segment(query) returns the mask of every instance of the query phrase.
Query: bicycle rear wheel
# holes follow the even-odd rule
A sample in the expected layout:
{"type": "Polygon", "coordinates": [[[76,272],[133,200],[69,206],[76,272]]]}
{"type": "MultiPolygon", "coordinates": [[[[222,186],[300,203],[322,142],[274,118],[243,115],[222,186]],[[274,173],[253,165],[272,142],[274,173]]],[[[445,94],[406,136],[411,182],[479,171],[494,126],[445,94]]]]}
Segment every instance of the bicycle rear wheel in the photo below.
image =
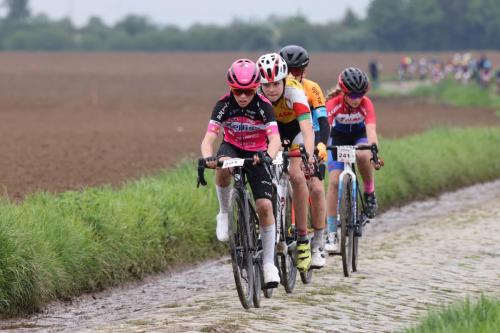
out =
{"type": "Polygon", "coordinates": [[[249,309],[253,303],[254,285],[254,268],[249,233],[249,214],[245,212],[245,204],[241,194],[238,190],[233,190],[231,196],[230,207],[228,216],[229,220],[229,243],[232,262],[233,271],[236,287],[241,304],[245,309],[249,309]]]}
{"type": "Polygon", "coordinates": [[[262,262],[259,258],[258,261],[254,263],[254,279],[253,300],[253,304],[255,308],[260,308],[261,290],[264,282],[263,281],[263,275],[262,262]]]}
{"type": "Polygon", "coordinates": [[[352,257],[353,247],[354,229],[352,223],[352,203],[351,192],[352,184],[350,175],[345,175],[341,184],[342,188],[341,193],[340,207],[338,207],[340,215],[341,234],[340,241],[340,251],[344,276],[347,277],[350,275],[352,268],[352,257]]]}

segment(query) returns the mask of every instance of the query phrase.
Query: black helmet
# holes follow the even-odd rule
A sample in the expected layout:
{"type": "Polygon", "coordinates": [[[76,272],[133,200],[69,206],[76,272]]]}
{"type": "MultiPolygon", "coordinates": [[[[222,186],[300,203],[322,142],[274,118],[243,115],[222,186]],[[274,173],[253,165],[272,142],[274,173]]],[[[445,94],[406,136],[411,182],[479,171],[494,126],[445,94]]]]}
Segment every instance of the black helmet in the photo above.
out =
{"type": "Polygon", "coordinates": [[[284,60],[287,64],[289,68],[299,68],[307,66],[309,62],[309,57],[307,51],[303,47],[295,45],[289,45],[282,48],[279,53],[284,60]]]}
{"type": "Polygon", "coordinates": [[[367,75],[361,70],[359,68],[349,67],[342,71],[338,79],[338,83],[343,92],[347,94],[353,94],[351,93],[363,95],[368,91],[369,87],[369,83],[367,75]]]}

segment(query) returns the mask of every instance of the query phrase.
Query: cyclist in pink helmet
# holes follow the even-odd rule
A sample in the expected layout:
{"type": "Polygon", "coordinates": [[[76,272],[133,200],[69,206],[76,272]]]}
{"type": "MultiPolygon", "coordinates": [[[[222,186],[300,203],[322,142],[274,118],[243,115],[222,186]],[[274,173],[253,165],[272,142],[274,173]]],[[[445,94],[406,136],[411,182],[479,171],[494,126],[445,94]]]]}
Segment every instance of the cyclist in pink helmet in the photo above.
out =
{"type": "Polygon", "coordinates": [[[239,59],[232,64],[228,70],[227,75],[227,82],[230,87],[237,89],[254,89],[260,86],[260,76],[256,66],[251,60],[247,59],[239,59]]]}
{"type": "MultiPolygon", "coordinates": [[[[231,91],[223,96],[215,105],[205,136],[201,145],[202,156],[206,159],[208,167],[216,168],[217,159],[222,160],[230,158],[254,158],[255,164],[246,169],[248,181],[252,190],[260,223],[260,231],[263,249],[263,264],[264,282],[267,288],[274,288],[278,286],[280,279],[278,270],[274,263],[274,254],[276,230],[272,204],[272,183],[271,176],[264,164],[259,163],[262,152],[268,162],[275,157],[281,146],[281,142],[277,124],[272,106],[268,100],[256,92],[260,82],[260,76],[255,63],[247,59],[239,59],[234,62],[228,70],[226,79],[231,91]],[[223,130],[223,141],[214,157],[213,145],[217,138],[222,126],[223,130]]],[[[217,222],[216,234],[219,241],[227,241],[229,237],[228,230],[228,212],[231,188],[231,175],[228,169],[217,169],[215,179],[217,196],[219,201],[219,213],[216,218],[217,222]]]]}

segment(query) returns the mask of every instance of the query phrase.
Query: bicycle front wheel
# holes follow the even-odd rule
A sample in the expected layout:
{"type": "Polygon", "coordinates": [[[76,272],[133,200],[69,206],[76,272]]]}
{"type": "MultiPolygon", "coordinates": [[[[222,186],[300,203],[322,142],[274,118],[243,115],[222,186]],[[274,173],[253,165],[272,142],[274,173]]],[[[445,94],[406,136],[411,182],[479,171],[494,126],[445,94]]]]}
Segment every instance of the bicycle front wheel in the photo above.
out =
{"type": "Polygon", "coordinates": [[[287,193],[285,211],[281,221],[282,225],[280,237],[282,237],[279,242],[284,242],[287,248],[285,252],[279,255],[282,285],[283,285],[287,293],[292,293],[296,283],[297,268],[296,267],[296,240],[297,240],[292,203],[292,196],[291,187],[289,187],[287,193]]]}
{"type": "Polygon", "coordinates": [[[249,309],[253,303],[254,277],[254,268],[249,233],[249,215],[246,210],[244,200],[241,194],[238,190],[233,190],[232,192],[228,217],[229,219],[229,242],[233,271],[236,287],[241,304],[245,309],[249,309]]]}
{"type": "Polygon", "coordinates": [[[340,244],[340,251],[344,276],[347,277],[350,275],[352,268],[352,259],[354,231],[352,223],[352,199],[351,195],[352,183],[350,175],[345,175],[341,185],[342,186],[340,204],[339,210],[341,231],[340,244]]]}
{"type": "Polygon", "coordinates": [[[358,250],[359,245],[360,231],[362,228],[362,223],[363,223],[361,211],[359,208],[359,203],[361,199],[359,199],[357,204],[356,207],[357,210],[356,215],[356,220],[354,224],[354,232],[352,244],[352,271],[355,272],[357,271],[359,254],[359,248],[358,250]]]}

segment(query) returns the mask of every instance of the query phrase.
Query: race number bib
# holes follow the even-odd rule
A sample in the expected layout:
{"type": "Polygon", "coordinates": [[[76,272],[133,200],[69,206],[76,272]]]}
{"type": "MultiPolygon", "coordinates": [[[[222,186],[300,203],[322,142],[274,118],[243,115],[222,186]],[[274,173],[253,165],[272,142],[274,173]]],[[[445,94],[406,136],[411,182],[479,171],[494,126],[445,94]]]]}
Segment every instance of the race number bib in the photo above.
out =
{"type": "Polygon", "coordinates": [[[339,162],[353,164],[351,163],[355,163],[356,159],[356,151],[354,146],[338,146],[337,149],[337,161],[339,162]]]}
{"type": "Polygon", "coordinates": [[[238,158],[230,158],[232,159],[225,160],[222,167],[223,169],[227,168],[243,166],[245,161],[244,159],[238,158]]]}

